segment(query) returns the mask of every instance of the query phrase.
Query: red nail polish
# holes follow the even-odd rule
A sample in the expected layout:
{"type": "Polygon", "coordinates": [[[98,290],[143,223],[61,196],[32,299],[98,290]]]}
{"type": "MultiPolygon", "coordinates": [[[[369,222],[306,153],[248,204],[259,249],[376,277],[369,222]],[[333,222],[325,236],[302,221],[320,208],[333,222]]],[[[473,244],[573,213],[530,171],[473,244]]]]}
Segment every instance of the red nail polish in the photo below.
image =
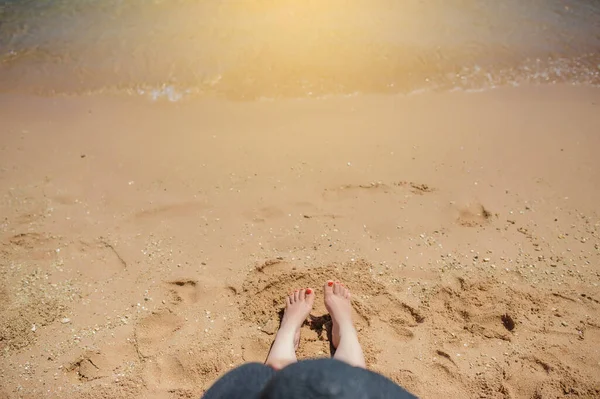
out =
{"type": "Polygon", "coordinates": [[[330,281],[329,283],[328,281],[328,286],[331,286],[329,287],[333,286],[334,283],[330,281]]]}
{"type": "Polygon", "coordinates": [[[312,292],[313,291],[309,288],[307,289],[306,290],[306,294],[311,294],[312,292]]]}

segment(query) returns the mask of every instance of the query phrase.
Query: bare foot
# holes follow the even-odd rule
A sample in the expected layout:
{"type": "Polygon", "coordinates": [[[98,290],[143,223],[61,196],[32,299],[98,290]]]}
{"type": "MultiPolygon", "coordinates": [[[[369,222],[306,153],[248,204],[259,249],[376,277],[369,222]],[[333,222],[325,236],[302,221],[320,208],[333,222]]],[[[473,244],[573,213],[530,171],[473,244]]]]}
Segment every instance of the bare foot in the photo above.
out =
{"type": "Polygon", "coordinates": [[[329,281],[324,285],[325,299],[325,305],[332,319],[332,342],[336,350],[334,358],[345,362],[353,366],[366,368],[364,357],[352,319],[351,293],[342,283],[329,281]]]}
{"type": "Polygon", "coordinates": [[[348,289],[338,282],[328,281],[324,288],[325,296],[325,305],[332,319],[332,342],[334,347],[337,348],[340,341],[340,324],[342,329],[342,330],[355,329],[352,322],[351,305],[350,301],[351,295],[348,289]]]}
{"type": "Polygon", "coordinates": [[[289,364],[297,361],[295,350],[298,348],[300,336],[300,329],[312,309],[315,295],[311,288],[297,290],[286,298],[286,308],[278,331],[274,342],[265,363],[276,369],[281,369],[289,364]]]}

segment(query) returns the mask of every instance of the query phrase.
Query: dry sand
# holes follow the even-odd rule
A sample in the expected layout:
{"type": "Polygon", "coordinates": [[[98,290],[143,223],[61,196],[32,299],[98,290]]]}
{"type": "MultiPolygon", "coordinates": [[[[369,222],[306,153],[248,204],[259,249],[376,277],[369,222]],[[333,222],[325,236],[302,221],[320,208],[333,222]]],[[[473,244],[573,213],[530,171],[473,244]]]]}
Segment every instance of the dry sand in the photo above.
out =
{"type": "Polygon", "coordinates": [[[420,397],[519,398],[600,398],[600,89],[557,87],[504,89],[484,92],[314,99],[241,103],[196,100],[176,104],[103,96],[53,98],[1,95],[0,180],[2,194],[0,206],[0,398],[198,398],[218,376],[247,361],[264,361],[276,328],[283,297],[291,288],[311,286],[319,289],[313,322],[303,327],[299,358],[330,356],[325,312],[320,288],[326,278],[339,278],[353,290],[355,315],[370,369],[383,373],[420,397]]]}

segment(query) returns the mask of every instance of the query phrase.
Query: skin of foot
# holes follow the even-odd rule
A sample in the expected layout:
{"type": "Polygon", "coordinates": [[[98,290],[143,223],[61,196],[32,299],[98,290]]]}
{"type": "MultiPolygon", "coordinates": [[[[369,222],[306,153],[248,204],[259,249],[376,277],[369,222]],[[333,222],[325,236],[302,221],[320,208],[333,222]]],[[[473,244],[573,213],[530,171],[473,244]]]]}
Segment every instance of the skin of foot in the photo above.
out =
{"type": "Polygon", "coordinates": [[[352,314],[351,295],[349,290],[340,282],[328,281],[324,287],[324,299],[325,305],[332,319],[332,343],[336,350],[334,358],[356,367],[366,368],[366,365],[363,352],[359,342],[357,333],[352,320],[352,314]]]}
{"type": "Polygon", "coordinates": [[[295,352],[299,344],[301,326],[306,320],[313,307],[315,295],[311,288],[297,290],[290,294],[286,298],[286,308],[278,331],[274,342],[265,363],[277,370],[297,361],[295,352]]]}

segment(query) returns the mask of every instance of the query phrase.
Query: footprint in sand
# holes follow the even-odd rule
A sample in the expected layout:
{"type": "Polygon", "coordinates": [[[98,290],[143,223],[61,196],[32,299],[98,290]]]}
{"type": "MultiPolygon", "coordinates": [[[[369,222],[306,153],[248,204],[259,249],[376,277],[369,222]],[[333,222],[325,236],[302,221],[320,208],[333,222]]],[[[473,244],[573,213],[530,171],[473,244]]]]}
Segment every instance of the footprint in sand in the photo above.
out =
{"type": "Polygon", "coordinates": [[[397,340],[404,341],[409,341],[413,339],[414,335],[413,331],[406,327],[406,319],[400,318],[391,318],[389,321],[389,325],[391,326],[395,336],[397,340]]]}
{"type": "Polygon", "coordinates": [[[244,212],[243,215],[248,219],[252,221],[257,223],[264,222],[283,217],[285,214],[282,210],[278,208],[273,206],[265,207],[258,209],[244,212]]]}
{"type": "Polygon", "coordinates": [[[144,370],[144,379],[150,388],[169,391],[176,389],[186,391],[193,388],[193,381],[188,369],[178,357],[174,355],[159,356],[151,363],[147,363],[144,370]]]}
{"type": "Polygon", "coordinates": [[[375,183],[361,184],[347,184],[335,188],[325,189],[323,194],[323,198],[328,201],[338,201],[351,199],[355,199],[362,195],[374,194],[387,194],[393,192],[393,187],[380,182],[375,183]]]}
{"type": "Polygon", "coordinates": [[[206,204],[201,202],[191,201],[189,202],[185,202],[161,205],[139,211],[133,215],[133,219],[137,221],[164,220],[174,218],[189,217],[200,214],[210,207],[206,204]]]}
{"type": "Polygon", "coordinates": [[[173,335],[173,334],[183,326],[183,320],[176,315],[166,310],[152,314],[140,320],[135,328],[135,337],[138,354],[143,358],[151,357],[157,354],[168,345],[168,341],[173,335]]]}
{"type": "Polygon", "coordinates": [[[100,351],[86,351],[66,367],[67,372],[76,380],[82,382],[87,382],[109,376],[109,371],[106,365],[107,362],[105,357],[100,351]]]}
{"type": "Polygon", "coordinates": [[[13,236],[3,242],[2,248],[3,252],[10,253],[12,257],[20,259],[22,257],[27,260],[46,261],[55,259],[57,255],[56,250],[58,247],[58,239],[52,238],[49,234],[41,233],[21,233],[13,236]]]}
{"type": "Polygon", "coordinates": [[[497,285],[484,282],[469,283],[463,279],[459,279],[460,288],[439,287],[429,300],[432,313],[435,317],[435,323],[445,330],[457,332],[466,332],[484,342],[491,339],[506,341],[512,341],[514,334],[519,332],[523,328],[536,330],[542,326],[543,321],[537,317],[529,317],[537,312],[543,305],[540,299],[533,295],[497,285]],[[520,324],[519,320],[528,320],[527,326],[520,324]]]}
{"type": "Polygon", "coordinates": [[[197,302],[199,298],[198,286],[198,282],[196,280],[188,279],[180,279],[178,280],[170,281],[166,283],[170,294],[172,299],[172,304],[193,304],[197,302]]]}
{"type": "Polygon", "coordinates": [[[201,279],[190,278],[185,276],[164,282],[163,286],[166,291],[166,297],[170,299],[169,302],[173,305],[181,305],[185,307],[191,307],[203,303],[211,302],[217,299],[222,299],[229,298],[237,294],[237,289],[229,285],[224,285],[222,281],[205,276],[201,279]]]}
{"type": "Polygon", "coordinates": [[[363,184],[348,184],[333,188],[326,189],[323,194],[324,199],[328,201],[337,201],[351,199],[356,199],[363,195],[389,195],[387,194],[396,195],[411,193],[417,195],[421,195],[435,191],[434,189],[426,184],[402,181],[387,184],[382,182],[374,182],[363,184]]]}
{"type": "Polygon", "coordinates": [[[457,224],[466,227],[482,227],[487,225],[491,223],[493,215],[489,210],[479,203],[474,203],[457,209],[458,213],[456,220],[457,224]]]}

